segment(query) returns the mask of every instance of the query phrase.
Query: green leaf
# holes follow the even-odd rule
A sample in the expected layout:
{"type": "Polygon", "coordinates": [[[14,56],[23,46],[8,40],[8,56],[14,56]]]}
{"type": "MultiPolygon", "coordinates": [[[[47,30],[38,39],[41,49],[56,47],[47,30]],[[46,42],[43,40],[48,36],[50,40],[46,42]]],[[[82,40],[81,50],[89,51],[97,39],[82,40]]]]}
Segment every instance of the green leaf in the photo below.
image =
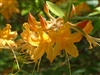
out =
{"type": "Polygon", "coordinates": [[[100,19],[99,19],[95,21],[94,22],[93,32],[92,30],[91,34],[93,34],[98,30],[100,29],[100,19]]]}
{"type": "Polygon", "coordinates": [[[67,4],[66,9],[67,9],[65,13],[64,19],[65,23],[68,19],[70,15],[72,8],[72,2],[70,0],[67,4]]]}
{"type": "Polygon", "coordinates": [[[87,16],[92,16],[99,15],[100,13],[100,11],[96,11],[96,12],[91,13],[87,16]]]}
{"type": "Polygon", "coordinates": [[[76,26],[74,26],[75,29],[80,32],[85,36],[86,36],[85,32],[83,30],[76,26]]]}
{"type": "Polygon", "coordinates": [[[83,69],[76,70],[76,71],[72,73],[75,74],[83,73],[87,70],[83,68],[83,69]]]}
{"type": "Polygon", "coordinates": [[[53,3],[48,1],[46,1],[46,5],[47,4],[49,9],[50,9],[51,12],[60,17],[63,17],[64,16],[64,12],[59,8],[61,7],[59,7],[53,3]]]}
{"type": "Polygon", "coordinates": [[[100,12],[100,6],[96,8],[94,9],[100,12]]]}
{"type": "Polygon", "coordinates": [[[74,28],[74,30],[79,32],[83,34],[85,36],[86,36],[85,32],[83,30],[76,26],[70,25],[73,30],[74,28]]]}
{"type": "Polygon", "coordinates": [[[88,16],[91,16],[100,15],[100,7],[95,8],[96,11],[89,14],[88,16]]]}

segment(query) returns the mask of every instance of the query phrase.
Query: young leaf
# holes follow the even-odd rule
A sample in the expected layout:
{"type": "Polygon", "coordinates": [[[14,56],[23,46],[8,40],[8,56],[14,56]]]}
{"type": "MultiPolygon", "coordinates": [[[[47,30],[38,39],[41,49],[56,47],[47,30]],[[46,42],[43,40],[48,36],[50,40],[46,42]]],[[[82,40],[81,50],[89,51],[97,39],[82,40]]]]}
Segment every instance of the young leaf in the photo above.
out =
{"type": "Polygon", "coordinates": [[[64,15],[64,13],[58,6],[51,2],[47,1],[46,2],[46,3],[51,12],[60,17],[63,17],[64,15]]]}

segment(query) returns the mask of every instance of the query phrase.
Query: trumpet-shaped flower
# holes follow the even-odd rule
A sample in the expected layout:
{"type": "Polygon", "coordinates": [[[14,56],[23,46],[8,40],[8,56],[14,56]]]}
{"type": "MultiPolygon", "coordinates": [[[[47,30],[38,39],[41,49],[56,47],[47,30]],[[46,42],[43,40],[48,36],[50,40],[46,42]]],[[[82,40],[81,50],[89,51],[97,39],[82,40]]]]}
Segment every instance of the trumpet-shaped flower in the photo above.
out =
{"type": "Polygon", "coordinates": [[[56,18],[58,19],[53,18],[49,13],[49,15],[51,19],[51,21],[47,21],[40,15],[39,14],[40,20],[40,22],[37,22],[33,16],[29,13],[28,20],[29,23],[24,23],[24,25],[23,25],[25,29],[21,34],[22,37],[24,41],[28,44],[30,44],[29,47],[28,49],[27,47],[27,51],[30,55],[31,59],[35,60],[34,61],[34,62],[38,62],[36,61],[41,58],[46,51],[47,57],[50,61],[51,63],[55,58],[56,56],[60,54],[61,50],[65,50],[65,52],[74,57],[77,57],[78,56],[78,52],[77,47],[73,44],[76,42],[80,41],[82,37],[82,35],[81,34],[77,32],[75,33],[71,33],[70,27],[66,22],[65,24],[62,18],[56,18]]]}
{"type": "Polygon", "coordinates": [[[96,40],[92,38],[94,37],[92,37],[89,35],[88,35],[93,29],[92,22],[90,21],[84,21],[77,24],[77,26],[83,30],[85,34],[84,36],[85,36],[90,45],[89,48],[90,49],[96,46],[97,45],[99,44],[95,41],[96,40]]]}
{"type": "Polygon", "coordinates": [[[21,34],[22,37],[24,41],[28,43],[34,47],[32,47],[31,48],[35,47],[33,48],[35,48],[32,52],[34,53],[32,54],[28,53],[31,55],[32,59],[34,59],[34,62],[37,62],[38,58],[39,60],[45,52],[47,47],[48,42],[52,41],[51,40],[49,36],[48,37],[47,33],[46,33],[41,29],[43,28],[38,27],[38,25],[36,24],[38,24],[34,17],[29,13],[29,18],[28,16],[29,25],[28,23],[24,23],[24,27],[25,29],[21,34]]]}
{"type": "Polygon", "coordinates": [[[54,44],[53,49],[50,50],[50,48],[48,52],[47,50],[47,57],[50,61],[51,63],[57,55],[60,55],[61,50],[65,50],[65,52],[74,57],[77,57],[78,56],[78,52],[77,48],[74,44],[75,42],[79,42],[81,40],[82,36],[81,34],[77,32],[73,33],[71,33],[70,26],[67,24],[63,26],[56,32],[52,31],[48,33],[48,34],[55,43],[54,44]]]}
{"type": "Polygon", "coordinates": [[[28,23],[24,23],[24,25],[23,25],[25,29],[21,34],[22,37],[26,44],[23,46],[26,48],[22,48],[22,50],[27,49],[27,51],[30,55],[31,59],[33,59],[35,63],[36,62],[44,55],[42,54],[46,53],[47,55],[47,57],[50,61],[51,63],[56,57],[56,56],[60,55],[61,51],[64,50],[65,50],[65,52],[74,57],[77,57],[78,56],[78,52],[77,48],[74,43],[77,42],[79,42],[82,38],[83,34],[85,36],[87,40],[90,44],[90,46],[89,48],[91,48],[93,43],[94,46],[96,46],[96,42],[88,35],[92,30],[93,28],[91,22],[92,21],[86,21],[80,22],[76,24],[73,27],[72,24],[68,22],[64,23],[64,22],[63,18],[54,18],[49,12],[49,10],[47,6],[45,4],[44,9],[44,10],[50,19],[51,20],[47,21],[40,15],[39,14],[40,22],[36,21],[36,19],[29,13],[28,19],[28,23]],[[72,33],[71,29],[75,29],[73,30],[77,31],[72,33]],[[27,45],[27,47],[24,46],[27,45]],[[77,29],[78,28],[80,29],[77,29]]]}
{"type": "Polygon", "coordinates": [[[2,29],[0,29],[0,48],[6,48],[6,47],[9,47],[9,45],[13,47],[13,46],[16,46],[15,42],[13,40],[17,36],[17,32],[16,31],[11,31],[11,27],[10,24],[6,24],[6,27],[2,29]],[[8,45],[8,44],[10,44],[8,45]]]}
{"type": "Polygon", "coordinates": [[[82,30],[80,30],[76,28],[74,29],[79,32],[86,37],[86,38],[90,45],[89,48],[90,49],[96,46],[96,45],[100,45],[96,42],[98,42],[97,39],[96,39],[89,35],[89,34],[93,29],[92,22],[87,20],[80,22],[74,25],[74,24],[69,23],[70,25],[80,28],[82,30]]]}

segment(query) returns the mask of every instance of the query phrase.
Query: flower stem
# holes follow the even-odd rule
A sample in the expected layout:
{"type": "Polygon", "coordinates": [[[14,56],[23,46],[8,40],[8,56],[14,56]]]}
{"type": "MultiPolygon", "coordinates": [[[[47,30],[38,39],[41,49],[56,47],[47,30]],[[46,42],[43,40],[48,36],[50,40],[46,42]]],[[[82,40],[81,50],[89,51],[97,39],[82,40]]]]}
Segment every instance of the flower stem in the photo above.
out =
{"type": "Polygon", "coordinates": [[[68,62],[69,74],[70,75],[72,75],[71,70],[70,60],[68,54],[66,52],[66,55],[68,62]]]}
{"type": "Polygon", "coordinates": [[[19,71],[20,69],[19,64],[17,58],[17,57],[13,49],[9,43],[5,40],[8,45],[11,49],[13,53],[13,54],[17,65],[19,71]]]}

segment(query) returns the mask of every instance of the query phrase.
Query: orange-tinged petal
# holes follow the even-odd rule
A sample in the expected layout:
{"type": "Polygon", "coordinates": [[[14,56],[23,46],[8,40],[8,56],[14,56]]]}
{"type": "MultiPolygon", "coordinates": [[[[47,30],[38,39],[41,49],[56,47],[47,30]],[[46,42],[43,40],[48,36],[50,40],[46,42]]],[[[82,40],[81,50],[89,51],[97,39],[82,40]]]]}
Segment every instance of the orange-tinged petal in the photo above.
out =
{"type": "Polygon", "coordinates": [[[31,29],[33,30],[31,31],[37,31],[37,25],[36,27],[37,22],[33,16],[32,16],[30,12],[28,16],[28,21],[31,29]]]}
{"type": "Polygon", "coordinates": [[[84,20],[86,21],[79,22],[77,25],[80,29],[84,29],[88,22],[88,20],[84,20]]]}
{"type": "Polygon", "coordinates": [[[50,19],[54,20],[55,18],[49,13],[49,9],[47,5],[45,3],[44,8],[44,10],[46,14],[50,17],[50,19]]]}
{"type": "Polygon", "coordinates": [[[76,46],[72,43],[67,43],[66,41],[65,51],[70,55],[74,57],[77,57],[79,54],[76,46]]]}
{"type": "Polygon", "coordinates": [[[49,10],[47,5],[45,3],[44,6],[44,10],[47,15],[49,14],[49,10]]]}
{"type": "Polygon", "coordinates": [[[86,21],[88,20],[80,22],[76,25],[80,28],[87,34],[91,32],[93,28],[92,23],[91,21],[86,21]]]}
{"type": "Polygon", "coordinates": [[[41,26],[44,30],[47,29],[47,23],[45,19],[40,15],[39,14],[41,25],[41,26]]]}
{"type": "Polygon", "coordinates": [[[72,17],[75,13],[76,12],[75,7],[76,6],[72,5],[72,9],[69,17],[72,17]]]}
{"type": "Polygon", "coordinates": [[[89,21],[83,30],[84,32],[88,34],[89,33],[93,30],[92,22],[90,21],[89,21]]]}

